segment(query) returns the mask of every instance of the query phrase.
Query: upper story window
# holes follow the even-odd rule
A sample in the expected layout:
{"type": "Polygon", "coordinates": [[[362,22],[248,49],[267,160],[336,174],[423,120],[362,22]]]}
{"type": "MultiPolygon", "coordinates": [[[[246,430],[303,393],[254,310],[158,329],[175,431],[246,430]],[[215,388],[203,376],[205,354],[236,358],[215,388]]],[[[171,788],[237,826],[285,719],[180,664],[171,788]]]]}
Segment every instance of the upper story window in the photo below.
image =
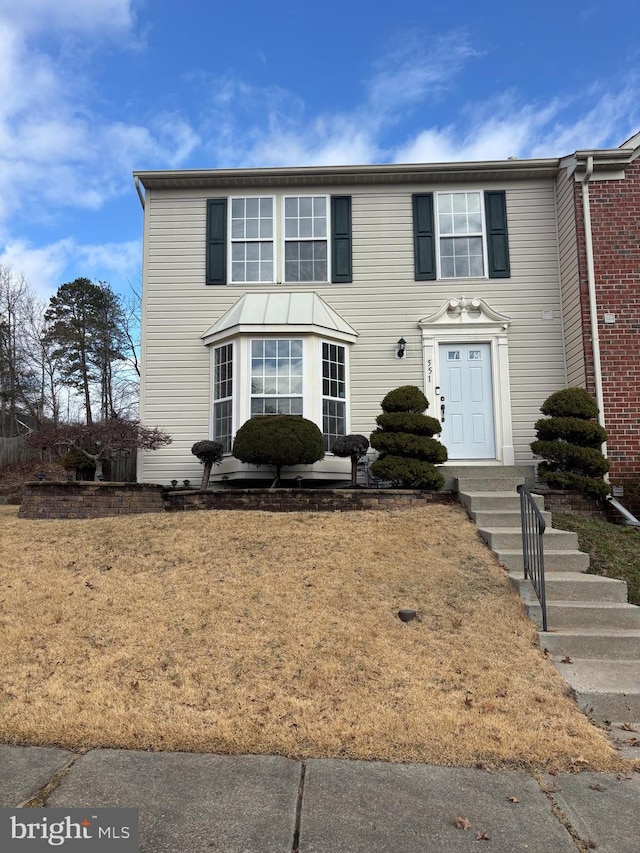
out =
{"type": "Polygon", "coordinates": [[[231,281],[236,282],[270,282],[274,281],[273,264],[274,259],[273,244],[274,230],[273,197],[251,197],[249,198],[233,198],[231,202],[231,226],[230,230],[231,248],[231,281]]]}
{"type": "Polygon", "coordinates": [[[433,280],[437,278],[510,278],[510,267],[506,207],[506,195],[504,191],[465,192],[413,194],[413,218],[415,273],[415,280],[433,280]]]}
{"type": "Polygon", "coordinates": [[[207,199],[206,284],[240,284],[325,282],[346,283],[352,280],[351,196],[287,195],[277,196],[243,196],[207,199]]]}
{"type": "Polygon", "coordinates": [[[285,197],[284,202],[284,280],[288,282],[327,281],[328,269],[327,212],[327,199],[324,195],[316,197],[285,197]]]}
{"type": "Polygon", "coordinates": [[[440,274],[440,278],[484,277],[483,222],[481,206],[481,194],[477,192],[437,193],[440,274]]]}

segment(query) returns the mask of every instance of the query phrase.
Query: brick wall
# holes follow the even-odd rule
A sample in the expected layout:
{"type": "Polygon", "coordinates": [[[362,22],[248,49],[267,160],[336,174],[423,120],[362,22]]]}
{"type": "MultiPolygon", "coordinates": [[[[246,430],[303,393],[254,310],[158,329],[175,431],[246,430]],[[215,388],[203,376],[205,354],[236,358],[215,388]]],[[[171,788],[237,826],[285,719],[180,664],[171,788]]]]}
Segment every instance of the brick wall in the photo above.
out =
{"type": "MultiPolygon", "coordinates": [[[[624,180],[593,182],[589,184],[599,336],[600,340],[605,423],[608,434],[608,454],[611,465],[611,482],[621,484],[640,475],[640,159],[627,166],[624,180]],[[604,313],[616,314],[615,324],[604,324],[604,313]]],[[[581,190],[579,182],[574,188],[580,265],[580,281],[588,391],[595,395],[588,297],[588,290],[581,190]]]]}
{"type": "Polygon", "coordinates": [[[605,502],[574,492],[536,487],[535,493],[543,495],[544,499],[545,510],[552,513],[570,513],[605,520],[614,520],[611,510],[605,502]]]}
{"type": "Polygon", "coordinates": [[[35,482],[24,485],[22,502],[18,515],[24,518],[55,519],[64,518],[89,518],[149,512],[164,512],[163,486],[153,484],[102,482],[35,482]]]}
{"type": "Polygon", "coordinates": [[[235,510],[239,509],[277,512],[322,511],[327,512],[403,508],[430,503],[457,503],[457,497],[449,492],[429,492],[386,489],[382,490],[320,489],[233,489],[208,492],[184,491],[166,492],[165,497],[167,511],[183,511],[205,509],[235,510]]]}

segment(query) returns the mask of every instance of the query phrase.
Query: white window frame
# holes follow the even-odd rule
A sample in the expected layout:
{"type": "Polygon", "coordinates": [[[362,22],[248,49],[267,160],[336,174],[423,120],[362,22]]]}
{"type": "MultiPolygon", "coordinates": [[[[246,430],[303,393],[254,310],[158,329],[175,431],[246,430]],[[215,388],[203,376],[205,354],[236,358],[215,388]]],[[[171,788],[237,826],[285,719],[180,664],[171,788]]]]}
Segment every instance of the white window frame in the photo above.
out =
{"type": "MultiPolygon", "coordinates": [[[[289,400],[300,399],[301,403],[301,410],[300,415],[304,418],[306,377],[305,373],[305,342],[302,336],[266,335],[248,338],[248,350],[249,372],[247,377],[249,385],[249,417],[257,416],[252,413],[252,403],[254,399],[280,398],[289,400]],[[254,393],[252,386],[253,376],[252,370],[253,348],[254,343],[275,342],[277,347],[278,342],[287,342],[291,344],[299,341],[301,345],[301,356],[302,364],[301,379],[302,385],[300,393],[286,393],[270,392],[254,393]]],[[[276,414],[274,413],[255,413],[259,414],[276,414]]],[[[287,357],[291,361],[292,355],[287,357]]],[[[264,360],[268,356],[263,356],[264,360]]]]}
{"type": "Polygon", "coordinates": [[[461,190],[457,189],[440,190],[434,194],[435,200],[434,220],[436,237],[436,252],[437,274],[438,280],[459,281],[488,278],[488,261],[487,238],[484,196],[484,191],[480,189],[461,190]],[[472,194],[478,194],[480,202],[481,231],[467,234],[441,234],[440,227],[440,199],[444,196],[463,195],[468,196],[472,194]],[[447,239],[466,238],[480,238],[482,245],[482,258],[483,270],[482,275],[458,276],[444,276],[442,272],[441,247],[441,239],[447,239]]]}
{"type": "Polygon", "coordinates": [[[256,284],[261,285],[274,283],[277,273],[278,256],[277,247],[278,219],[278,208],[276,196],[267,194],[252,194],[248,195],[238,195],[230,196],[228,202],[227,220],[228,246],[227,251],[228,257],[227,264],[228,268],[227,279],[231,285],[256,284]],[[240,200],[247,201],[253,199],[270,199],[272,204],[272,237],[233,237],[233,202],[240,200]],[[270,244],[272,248],[272,258],[271,262],[272,276],[270,280],[253,280],[249,279],[233,280],[233,246],[240,244],[246,245],[248,243],[270,244]]]}
{"type": "Polygon", "coordinates": [[[321,283],[329,283],[331,279],[331,235],[332,231],[331,210],[331,195],[320,193],[308,193],[306,194],[283,194],[280,208],[281,212],[280,231],[281,261],[280,269],[281,275],[281,281],[287,284],[305,285],[321,283]],[[326,232],[324,237],[286,237],[286,202],[290,199],[315,199],[322,198],[325,202],[325,212],[326,232]],[[286,268],[286,242],[311,243],[323,242],[326,244],[326,277],[322,279],[298,280],[287,280],[285,272],[286,268]]]}
{"type": "Polygon", "coordinates": [[[225,403],[230,404],[231,408],[231,426],[228,438],[229,448],[224,448],[224,453],[229,455],[231,452],[235,431],[236,403],[235,405],[236,383],[236,347],[233,340],[229,340],[212,347],[211,363],[212,371],[212,390],[211,388],[212,401],[211,432],[213,441],[221,441],[224,447],[226,436],[220,437],[216,432],[216,406],[225,403]],[[224,397],[216,397],[217,386],[216,375],[216,353],[227,347],[230,347],[231,381],[231,395],[224,397]]]}
{"type": "MultiPolygon", "coordinates": [[[[348,399],[349,391],[348,380],[349,376],[348,367],[348,348],[344,343],[324,339],[320,340],[319,357],[320,406],[321,430],[325,444],[325,453],[330,453],[333,441],[328,437],[332,434],[324,432],[324,406],[325,402],[344,404],[344,431],[342,435],[348,435],[348,422],[349,412],[348,399]],[[324,366],[325,362],[324,351],[325,346],[329,347],[333,346],[342,350],[344,375],[342,380],[329,378],[329,382],[334,381],[341,383],[344,390],[343,396],[325,393],[324,386],[324,366]]],[[[340,437],[336,434],[335,438],[340,437]]],[[[328,363],[332,363],[329,359],[328,363]]]]}
{"type": "Polygon", "coordinates": [[[237,194],[228,196],[227,215],[227,280],[230,286],[287,284],[299,286],[304,286],[331,283],[331,254],[332,220],[331,195],[323,193],[281,193],[276,195],[254,194],[237,194]],[[285,256],[285,243],[290,242],[322,242],[326,243],[326,275],[324,279],[301,281],[287,281],[285,274],[286,265],[285,256]],[[286,237],[285,230],[286,221],[285,206],[287,199],[307,199],[321,198],[325,200],[326,220],[326,237],[286,237]],[[272,200],[273,224],[273,236],[269,238],[233,237],[233,201],[250,199],[268,199],[272,200]],[[269,281],[251,280],[233,280],[233,245],[248,243],[269,243],[272,247],[272,277],[269,281]]]}

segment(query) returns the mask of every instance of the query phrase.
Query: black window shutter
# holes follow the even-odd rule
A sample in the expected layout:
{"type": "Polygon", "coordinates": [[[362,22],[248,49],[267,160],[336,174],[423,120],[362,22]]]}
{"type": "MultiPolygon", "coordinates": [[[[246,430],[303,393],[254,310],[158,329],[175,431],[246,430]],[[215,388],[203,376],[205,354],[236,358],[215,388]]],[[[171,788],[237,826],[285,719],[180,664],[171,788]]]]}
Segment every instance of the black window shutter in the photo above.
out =
{"type": "Polygon", "coordinates": [[[413,194],[413,220],[415,281],[436,279],[435,247],[434,216],[433,193],[413,194]]]}
{"type": "Polygon", "coordinates": [[[227,285],[226,261],[227,198],[207,199],[206,252],[206,285],[227,285]]]}
{"type": "Polygon", "coordinates": [[[510,266],[506,208],[506,196],[504,191],[490,191],[485,193],[485,214],[486,218],[489,278],[510,278],[510,266]]]}
{"type": "Polygon", "coordinates": [[[332,257],[332,269],[331,282],[336,283],[352,283],[352,233],[351,210],[351,196],[331,196],[332,257]]]}

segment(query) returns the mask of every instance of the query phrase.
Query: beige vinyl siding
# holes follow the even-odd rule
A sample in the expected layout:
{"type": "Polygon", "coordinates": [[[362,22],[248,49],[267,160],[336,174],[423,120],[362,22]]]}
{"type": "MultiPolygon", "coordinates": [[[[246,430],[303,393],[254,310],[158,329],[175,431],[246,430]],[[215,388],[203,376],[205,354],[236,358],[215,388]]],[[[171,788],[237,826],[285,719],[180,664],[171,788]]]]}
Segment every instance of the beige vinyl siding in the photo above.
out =
{"type": "Polygon", "coordinates": [[[584,386],[586,382],[585,368],[584,341],[582,326],[582,320],[575,209],[575,182],[573,176],[562,170],[557,180],[558,236],[560,263],[561,287],[567,367],[567,386],[584,386]]]}
{"type": "MultiPolygon", "coordinates": [[[[210,353],[199,338],[246,290],[314,290],[360,334],[350,351],[350,431],[368,435],[374,428],[382,397],[390,390],[405,383],[423,387],[424,376],[419,321],[439,309],[447,299],[463,296],[484,298],[494,309],[511,317],[509,344],[514,441],[517,462],[531,460],[529,445],[543,399],[565,383],[554,188],[553,179],[495,185],[471,184],[433,187],[424,185],[318,188],[318,192],[352,196],[353,254],[353,284],[205,286],[205,248],[206,198],[226,196],[233,192],[185,190],[150,191],[147,195],[144,277],[145,381],[143,417],[146,423],[161,426],[174,436],[174,444],[144,456],[139,479],[158,482],[200,478],[201,467],[189,451],[195,441],[210,437],[211,403],[210,353]],[[414,282],[412,193],[453,190],[506,189],[512,276],[508,279],[475,279],[414,282]],[[401,336],[408,342],[404,360],[394,358],[395,343],[401,336]],[[553,320],[542,320],[542,311],[553,311],[553,320]]],[[[329,471],[337,462],[327,459],[317,467],[329,471]]],[[[286,194],[296,194],[296,188],[287,185],[286,194]]],[[[317,191],[305,187],[300,194],[317,191]]]]}

